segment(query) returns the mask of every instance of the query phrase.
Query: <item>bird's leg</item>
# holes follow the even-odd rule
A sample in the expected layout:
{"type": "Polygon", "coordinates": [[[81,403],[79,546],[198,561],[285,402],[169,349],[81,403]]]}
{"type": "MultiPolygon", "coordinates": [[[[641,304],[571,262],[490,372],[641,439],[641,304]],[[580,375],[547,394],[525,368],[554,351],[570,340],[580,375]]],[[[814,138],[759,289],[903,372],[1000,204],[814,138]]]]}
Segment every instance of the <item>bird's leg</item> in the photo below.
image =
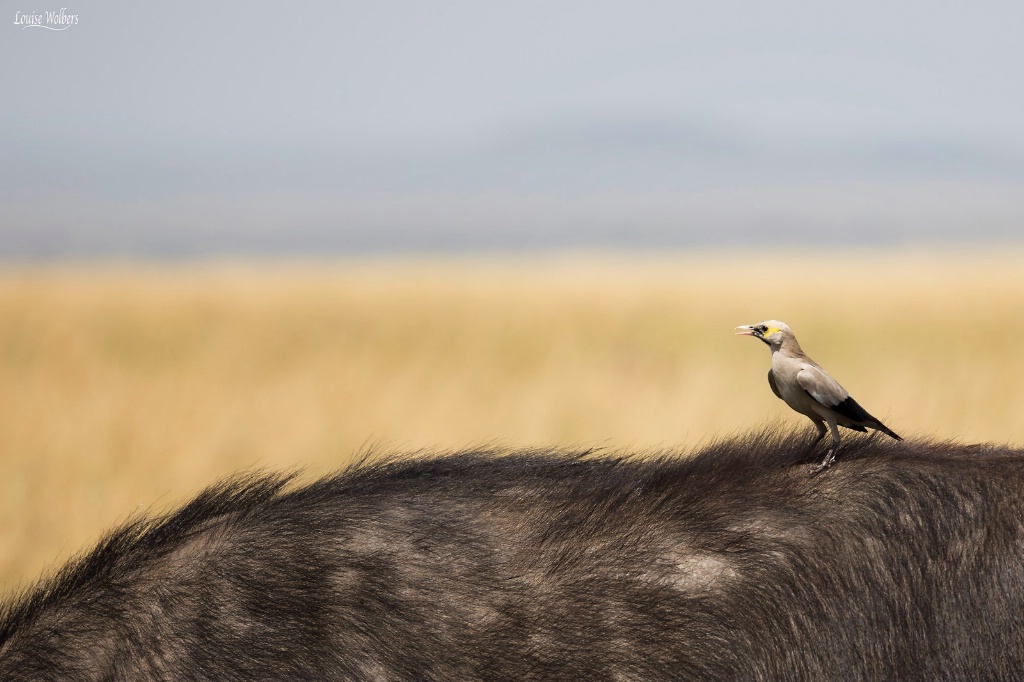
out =
{"type": "Polygon", "coordinates": [[[814,440],[811,444],[810,448],[813,449],[821,440],[824,436],[827,430],[825,426],[824,422],[820,421],[812,420],[814,424],[817,429],[818,433],[814,440]]]}
{"type": "MultiPolygon", "coordinates": [[[[821,463],[811,470],[812,475],[822,472],[831,466],[835,460],[835,453],[840,441],[840,437],[837,424],[835,419],[828,419],[828,425],[831,432],[831,443],[829,449],[821,463]]],[[[819,423],[822,433],[819,437],[819,441],[824,432],[824,427],[819,423]]]]}

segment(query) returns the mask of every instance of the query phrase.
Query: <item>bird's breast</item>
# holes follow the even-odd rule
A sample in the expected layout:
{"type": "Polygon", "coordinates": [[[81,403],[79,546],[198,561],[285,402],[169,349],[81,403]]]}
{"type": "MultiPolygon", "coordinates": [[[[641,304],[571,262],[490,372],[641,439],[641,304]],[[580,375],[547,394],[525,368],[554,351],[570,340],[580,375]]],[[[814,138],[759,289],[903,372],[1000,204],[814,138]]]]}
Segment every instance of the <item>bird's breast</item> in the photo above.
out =
{"type": "Polygon", "coordinates": [[[785,358],[781,358],[779,362],[774,357],[772,370],[776,385],[782,398],[791,409],[816,419],[817,415],[814,409],[815,401],[803,388],[797,380],[797,374],[802,367],[802,363],[787,362],[785,358]]]}

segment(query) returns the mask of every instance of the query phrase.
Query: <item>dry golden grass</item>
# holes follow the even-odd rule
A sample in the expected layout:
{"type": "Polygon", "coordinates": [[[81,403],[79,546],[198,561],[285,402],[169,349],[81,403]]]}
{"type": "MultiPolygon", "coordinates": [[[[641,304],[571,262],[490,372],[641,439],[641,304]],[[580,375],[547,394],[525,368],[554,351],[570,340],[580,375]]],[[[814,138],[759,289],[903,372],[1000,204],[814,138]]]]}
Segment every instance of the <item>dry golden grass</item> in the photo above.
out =
{"type": "Polygon", "coordinates": [[[770,354],[761,343],[733,335],[733,326],[777,317],[793,326],[807,351],[839,378],[863,404],[901,434],[1024,443],[1024,352],[1024,254],[1018,252],[965,255],[947,254],[728,256],[349,262],[331,264],[211,265],[160,268],[120,267],[10,268],[0,273],[0,529],[0,592],[35,577],[45,565],[62,561],[138,509],[167,508],[218,478],[253,467],[306,470],[311,476],[338,468],[368,444],[390,449],[455,448],[472,444],[584,444],[632,448],[687,446],[777,420],[805,423],[772,396],[765,380],[770,354]]]}

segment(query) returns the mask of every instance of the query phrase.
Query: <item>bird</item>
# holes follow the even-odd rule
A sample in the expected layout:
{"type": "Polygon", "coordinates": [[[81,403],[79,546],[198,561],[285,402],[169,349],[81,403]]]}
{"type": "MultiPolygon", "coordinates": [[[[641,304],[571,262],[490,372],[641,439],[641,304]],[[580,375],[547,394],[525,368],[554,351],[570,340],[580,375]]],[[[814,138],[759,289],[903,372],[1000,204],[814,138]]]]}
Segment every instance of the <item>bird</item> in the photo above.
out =
{"type": "Polygon", "coordinates": [[[768,382],[775,395],[795,411],[810,418],[818,430],[812,448],[825,436],[827,422],[831,435],[831,447],[819,465],[812,470],[816,473],[829,468],[835,461],[837,447],[840,441],[839,426],[862,432],[870,428],[883,433],[898,441],[903,439],[863,408],[831,375],[804,353],[790,327],[781,321],[769,320],[757,324],[737,326],[737,335],[753,336],[768,345],[772,352],[772,366],[768,373],[768,382]]]}

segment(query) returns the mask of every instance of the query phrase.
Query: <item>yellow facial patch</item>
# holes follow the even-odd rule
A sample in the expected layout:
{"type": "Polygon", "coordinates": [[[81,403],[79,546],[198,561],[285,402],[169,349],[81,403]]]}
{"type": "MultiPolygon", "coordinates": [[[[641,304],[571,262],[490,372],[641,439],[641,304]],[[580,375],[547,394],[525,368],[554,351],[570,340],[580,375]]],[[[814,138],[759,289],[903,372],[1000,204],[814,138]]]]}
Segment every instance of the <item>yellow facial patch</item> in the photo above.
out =
{"type": "Polygon", "coordinates": [[[765,337],[769,337],[779,332],[781,330],[777,327],[768,326],[766,330],[763,335],[765,337]]]}

